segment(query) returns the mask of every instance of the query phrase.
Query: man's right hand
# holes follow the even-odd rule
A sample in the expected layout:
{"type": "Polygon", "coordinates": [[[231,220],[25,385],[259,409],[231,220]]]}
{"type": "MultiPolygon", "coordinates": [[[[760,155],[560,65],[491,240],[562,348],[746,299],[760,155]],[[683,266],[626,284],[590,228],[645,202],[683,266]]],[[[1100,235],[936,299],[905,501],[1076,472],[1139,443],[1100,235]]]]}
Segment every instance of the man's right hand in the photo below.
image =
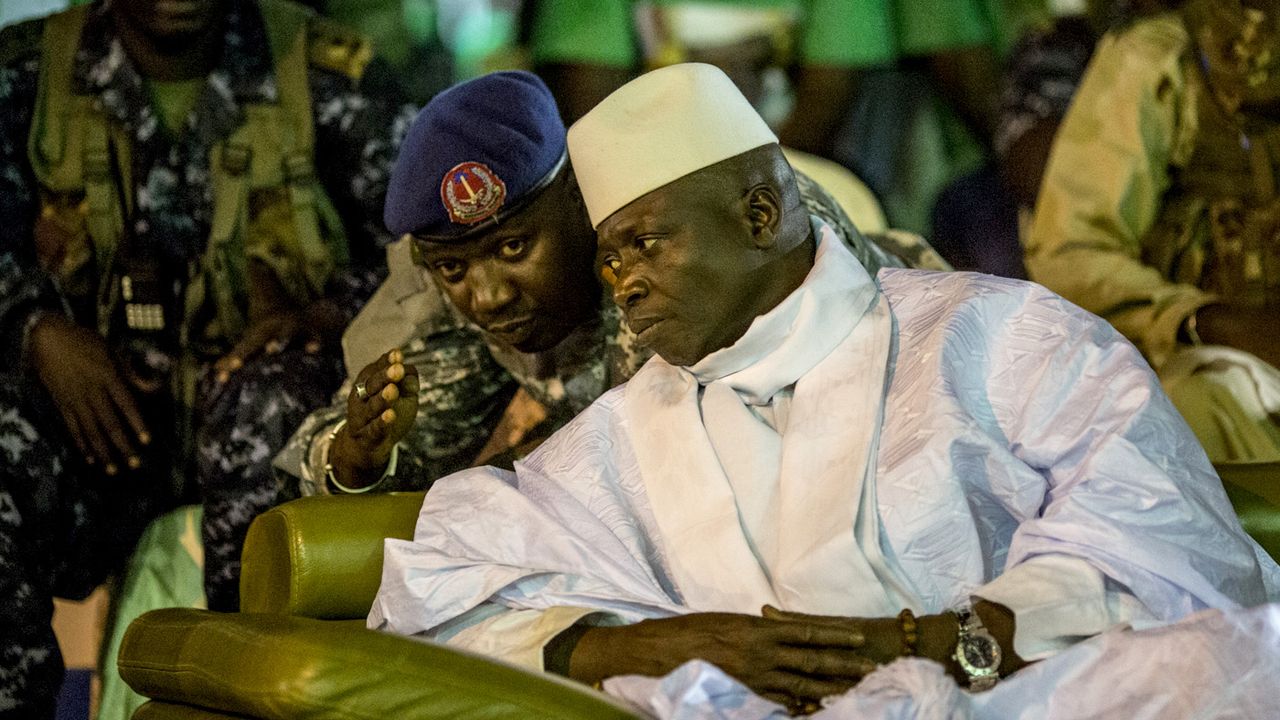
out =
{"type": "Polygon", "coordinates": [[[358,373],[348,396],[346,423],[336,436],[329,450],[329,459],[338,482],[349,488],[366,487],[376,482],[385,470],[393,447],[408,434],[416,417],[418,397],[418,374],[414,365],[404,364],[401,350],[392,350],[368,365],[358,373]],[[363,387],[364,397],[359,391],[363,387]]]}
{"type": "Polygon", "coordinates": [[[827,622],[776,619],[729,613],[697,613],[678,617],[644,621],[628,626],[592,628],[581,637],[571,655],[569,676],[590,684],[616,675],[635,674],[661,677],[689,660],[700,659],[710,662],[763,696],[792,707],[799,703],[814,703],[825,697],[843,693],[875,669],[876,664],[861,654],[865,639],[860,634],[827,622]]]}
{"type": "Polygon", "coordinates": [[[40,318],[30,333],[31,361],[41,381],[49,391],[71,435],[88,462],[102,464],[107,475],[116,475],[122,463],[133,469],[139,468],[141,461],[135,450],[134,439],[145,446],[151,440],[132,394],[117,371],[104,341],[98,334],[63,316],[50,313],[40,318]]]}

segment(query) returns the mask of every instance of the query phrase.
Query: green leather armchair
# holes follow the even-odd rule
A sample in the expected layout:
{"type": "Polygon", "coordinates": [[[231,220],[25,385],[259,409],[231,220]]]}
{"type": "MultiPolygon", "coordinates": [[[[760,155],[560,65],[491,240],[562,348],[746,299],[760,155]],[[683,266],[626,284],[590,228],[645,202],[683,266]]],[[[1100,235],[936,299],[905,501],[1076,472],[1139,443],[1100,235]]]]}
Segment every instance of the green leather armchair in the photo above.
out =
{"type": "Polygon", "coordinates": [[[1274,559],[1280,562],[1280,463],[1224,463],[1215,466],[1243,527],[1274,559]]]}
{"type": "Polygon", "coordinates": [[[367,719],[464,718],[500,720],[520,718],[633,719],[636,715],[600,692],[550,675],[531,672],[446,647],[365,629],[364,621],[380,581],[384,537],[411,538],[423,497],[422,493],[304,498],[266,512],[252,524],[244,549],[241,591],[242,612],[229,614],[178,608],[147,612],[129,627],[117,660],[123,680],[150,700],[133,715],[136,720],[239,718],[288,719],[321,718],[367,719]]]}
{"type": "MultiPolygon", "coordinates": [[[[534,673],[441,646],[367,630],[363,623],[380,581],[384,537],[411,539],[423,494],[404,494],[303,498],[262,514],[252,525],[245,545],[241,587],[242,613],[224,614],[185,609],[156,610],[134,621],[124,639],[117,663],[124,681],[151,700],[135,713],[135,720],[239,718],[332,718],[381,720],[427,718],[556,718],[606,720],[637,717],[602,693],[549,675],[534,673]]],[[[1223,465],[1218,470],[1245,528],[1274,556],[1280,559],[1280,465],[1223,465]]]]}

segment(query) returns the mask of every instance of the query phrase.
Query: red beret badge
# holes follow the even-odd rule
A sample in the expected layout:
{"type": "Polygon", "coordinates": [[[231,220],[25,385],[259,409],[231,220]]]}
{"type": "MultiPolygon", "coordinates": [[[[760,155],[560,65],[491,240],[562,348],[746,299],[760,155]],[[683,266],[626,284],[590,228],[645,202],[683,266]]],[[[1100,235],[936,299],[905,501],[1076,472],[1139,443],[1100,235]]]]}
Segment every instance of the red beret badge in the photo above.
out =
{"type": "Polygon", "coordinates": [[[467,225],[479,222],[491,216],[501,208],[506,196],[506,185],[492,170],[482,163],[467,161],[455,166],[445,174],[440,190],[442,200],[452,222],[467,225]]]}

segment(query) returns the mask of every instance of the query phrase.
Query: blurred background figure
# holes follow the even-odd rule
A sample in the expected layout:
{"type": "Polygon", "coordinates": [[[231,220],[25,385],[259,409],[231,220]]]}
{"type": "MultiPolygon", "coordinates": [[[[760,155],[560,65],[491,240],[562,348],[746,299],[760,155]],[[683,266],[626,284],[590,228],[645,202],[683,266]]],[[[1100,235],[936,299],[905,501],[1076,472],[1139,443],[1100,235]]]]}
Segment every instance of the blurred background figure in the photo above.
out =
{"type": "Polygon", "coordinates": [[[1111,33],[1100,44],[1054,142],[1027,243],[1027,266],[1033,278],[1108,320],[1143,351],[1214,462],[1280,460],[1280,326],[1280,198],[1277,194],[1277,161],[1280,157],[1280,31],[1280,2],[1272,0],[1190,0],[1177,11],[1157,15],[1111,33]]]}
{"type": "MultiPolygon", "coordinates": [[[[1043,0],[533,0],[309,0],[313,7],[374,37],[398,84],[419,104],[449,84],[497,69],[533,69],[552,87],[567,122],[572,122],[607,94],[642,70],[682,61],[704,61],[725,69],[776,130],[787,148],[836,161],[856,174],[852,191],[868,209],[872,232],[886,225],[924,234],[939,232],[965,268],[1021,275],[1016,242],[1000,242],[1000,262],[973,265],[965,261],[971,231],[954,232],[955,227],[991,228],[996,219],[1016,229],[1016,202],[1000,180],[992,155],[1000,122],[1000,83],[1003,58],[1027,28],[1042,30],[1052,14],[1043,0]],[[976,171],[976,181],[959,184],[948,211],[935,218],[934,203],[944,188],[976,171]]],[[[825,166],[811,165],[802,169],[817,178],[825,166]]],[[[794,162],[813,159],[790,153],[794,162]]]]}
{"type": "Polygon", "coordinates": [[[955,268],[1026,279],[1020,238],[1025,232],[1057,129],[1072,100],[1097,43],[1108,28],[1121,28],[1140,17],[1162,11],[1174,0],[1056,0],[1050,3],[1051,21],[1031,24],[1009,54],[1001,81],[998,117],[992,141],[992,161],[948,186],[939,196],[932,213],[930,238],[935,247],[955,268]]]}

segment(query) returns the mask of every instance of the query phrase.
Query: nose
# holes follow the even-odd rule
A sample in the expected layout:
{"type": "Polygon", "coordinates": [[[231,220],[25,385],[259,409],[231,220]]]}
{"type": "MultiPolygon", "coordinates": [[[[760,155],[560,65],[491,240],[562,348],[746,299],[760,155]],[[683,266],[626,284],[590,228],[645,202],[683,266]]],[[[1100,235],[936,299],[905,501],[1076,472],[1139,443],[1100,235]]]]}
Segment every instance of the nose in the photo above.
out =
{"type": "Polygon", "coordinates": [[[517,298],[518,292],[515,286],[503,271],[491,267],[489,263],[481,263],[472,267],[471,288],[472,311],[478,316],[494,315],[517,298]]]}
{"type": "Polygon", "coordinates": [[[639,274],[631,271],[623,265],[617,272],[617,280],[613,287],[613,301],[620,308],[626,310],[647,296],[649,292],[648,282],[639,274]]]}

